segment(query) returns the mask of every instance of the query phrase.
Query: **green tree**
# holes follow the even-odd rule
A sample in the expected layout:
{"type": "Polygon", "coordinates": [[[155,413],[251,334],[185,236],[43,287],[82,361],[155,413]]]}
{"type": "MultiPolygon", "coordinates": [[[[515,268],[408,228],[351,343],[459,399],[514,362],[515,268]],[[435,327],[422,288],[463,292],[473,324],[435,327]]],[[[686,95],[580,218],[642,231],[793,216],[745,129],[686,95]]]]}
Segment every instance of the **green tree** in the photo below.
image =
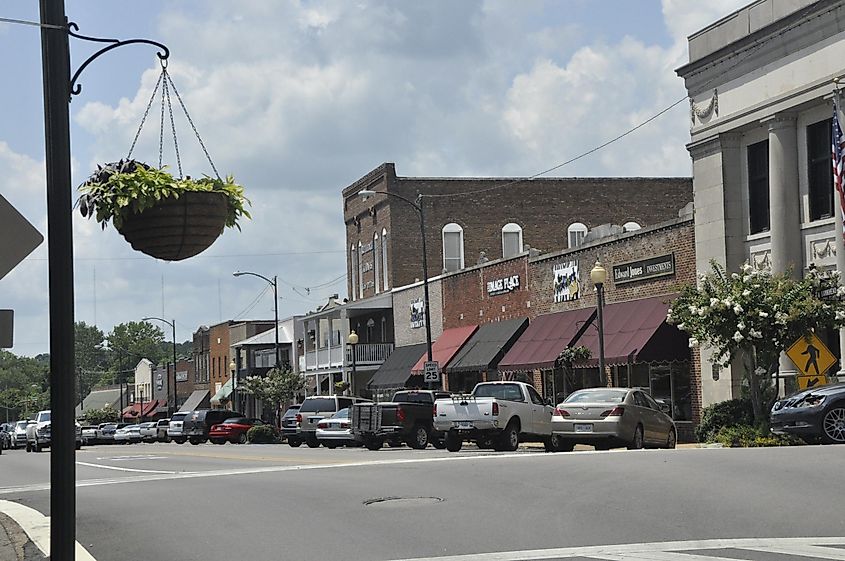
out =
{"type": "Polygon", "coordinates": [[[119,413],[116,409],[106,405],[103,409],[87,410],[85,413],[86,422],[92,425],[97,425],[108,422],[117,422],[119,419],[119,413]]]}
{"type": "Polygon", "coordinates": [[[49,355],[41,355],[35,358],[25,357],[19,357],[8,351],[0,350],[0,417],[5,421],[7,413],[10,420],[23,417],[29,412],[43,409],[45,404],[49,404],[49,355]]]}
{"type": "Polygon", "coordinates": [[[165,351],[163,330],[149,322],[129,322],[116,325],[107,336],[108,346],[108,358],[109,370],[116,374],[117,381],[125,381],[129,376],[129,370],[133,369],[140,359],[146,358],[155,364],[161,364],[169,354],[165,351]]]}
{"type": "Polygon", "coordinates": [[[264,376],[248,376],[241,384],[240,389],[258,399],[272,403],[274,407],[275,416],[278,417],[281,402],[290,401],[304,388],[305,382],[304,378],[298,374],[288,369],[281,369],[273,368],[264,376]]]}
{"type": "Polygon", "coordinates": [[[106,366],[107,353],[104,347],[105,337],[103,332],[95,326],[90,326],[83,322],[75,322],[75,358],[78,375],[78,390],[80,398],[84,398],[99,381],[106,366]]]}
{"type": "Polygon", "coordinates": [[[837,275],[822,275],[812,265],[804,279],[794,279],[788,274],[774,275],[753,270],[747,263],[740,272],[728,274],[722,266],[712,262],[712,272],[700,278],[699,286],[686,286],[669,311],[667,321],[690,334],[690,347],[701,345],[714,349],[712,361],[723,366],[740,367],[751,399],[755,424],[765,426],[768,422],[768,413],[776,395],[772,383],[772,376],[778,370],[780,354],[798,339],[818,329],[839,328],[845,325],[845,287],[839,286],[837,275]],[[822,299],[820,295],[824,288],[834,288],[834,298],[822,299]]]}

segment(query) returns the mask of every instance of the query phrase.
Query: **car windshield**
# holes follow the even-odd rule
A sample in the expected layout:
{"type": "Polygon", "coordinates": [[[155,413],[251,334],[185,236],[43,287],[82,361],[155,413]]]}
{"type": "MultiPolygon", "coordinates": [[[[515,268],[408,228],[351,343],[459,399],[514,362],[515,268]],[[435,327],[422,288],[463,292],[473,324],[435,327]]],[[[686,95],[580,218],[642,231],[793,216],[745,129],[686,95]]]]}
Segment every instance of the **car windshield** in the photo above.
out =
{"type": "Polygon", "coordinates": [[[565,399],[564,403],[622,403],[627,395],[627,390],[583,390],[581,391],[576,391],[565,399]]]}
{"type": "Polygon", "coordinates": [[[16,428],[24,429],[27,426],[28,422],[29,421],[20,421],[16,423],[16,428]]]}
{"type": "Polygon", "coordinates": [[[252,423],[249,419],[242,417],[232,417],[234,418],[229,418],[223,421],[223,424],[252,424],[252,423]]]}
{"type": "Polygon", "coordinates": [[[171,422],[176,421],[182,421],[187,415],[187,413],[177,413],[172,416],[170,420],[171,422]]]}
{"type": "Polygon", "coordinates": [[[299,412],[300,408],[298,407],[291,407],[285,412],[283,416],[286,417],[292,417],[296,415],[299,412]]]}
{"type": "Polygon", "coordinates": [[[349,418],[349,410],[348,408],[344,408],[334,414],[331,418],[338,419],[344,419],[349,418]]]}
{"type": "Polygon", "coordinates": [[[39,414],[38,421],[41,422],[46,422],[51,420],[51,414],[48,410],[47,412],[43,412],[39,414]]]}
{"type": "Polygon", "coordinates": [[[335,400],[332,398],[315,398],[313,399],[306,399],[300,408],[300,412],[310,412],[333,411],[335,410],[335,400]]]}

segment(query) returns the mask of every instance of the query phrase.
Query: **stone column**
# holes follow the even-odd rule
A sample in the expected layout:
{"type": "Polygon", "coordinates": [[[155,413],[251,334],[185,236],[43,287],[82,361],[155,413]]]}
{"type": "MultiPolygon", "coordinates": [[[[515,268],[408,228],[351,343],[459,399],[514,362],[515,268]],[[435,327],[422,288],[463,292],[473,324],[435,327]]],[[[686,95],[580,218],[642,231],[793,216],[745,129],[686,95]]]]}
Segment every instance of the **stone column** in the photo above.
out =
{"type": "MultiPolygon", "coordinates": [[[[793,277],[797,278],[803,275],[803,259],[801,245],[801,213],[798,172],[798,152],[796,119],[794,114],[785,113],[774,116],[763,121],[768,126],[769,136],[769,176],[770,232],[772,270],[773,274],[790,272],[793,277]]],[[[789,358],[782,354],[780,360],[780,377],[796,376],[798,370],[789,358]]]]}

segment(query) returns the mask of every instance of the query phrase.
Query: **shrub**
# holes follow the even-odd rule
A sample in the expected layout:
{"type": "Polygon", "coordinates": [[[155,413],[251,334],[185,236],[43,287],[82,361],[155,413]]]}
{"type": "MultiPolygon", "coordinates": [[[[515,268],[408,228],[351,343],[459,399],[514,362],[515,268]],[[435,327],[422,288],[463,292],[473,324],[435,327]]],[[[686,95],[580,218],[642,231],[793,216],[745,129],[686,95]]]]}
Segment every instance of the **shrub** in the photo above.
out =
{"type": "Polygon", "coordinates": [[[273,443],[277,441],[273,428],[267,425],[263,425],[259,426],[254,426],[249,429],[247,433],[247,438],[250,443],[273,443]]]}
{"type": "Polygon", "coordinates": [[[788,436],[775,435],[747,424],[739,424],[720,428],[711,438],[711,442],[717,442],[727,447],[756,447],[789,446],[799,444],[798,440],[788,436]]]}
{"type": "Polygon", "coordinates": [[[714,436],[721,428],[736,425],[753,425],[754,420],[751,400],[746,398],[725,401],[708,406],[703,410],[701,421],[696,430],[696,436],[699,442],[707,442],[712,440],[714,436]]]}

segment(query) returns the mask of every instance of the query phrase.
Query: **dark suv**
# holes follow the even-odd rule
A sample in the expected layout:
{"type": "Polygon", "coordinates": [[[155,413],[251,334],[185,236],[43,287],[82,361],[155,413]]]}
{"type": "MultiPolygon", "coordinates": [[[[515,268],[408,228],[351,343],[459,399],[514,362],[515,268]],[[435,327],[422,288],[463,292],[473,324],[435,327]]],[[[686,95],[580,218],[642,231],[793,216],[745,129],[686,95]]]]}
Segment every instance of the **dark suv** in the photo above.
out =
{"type": "Polygon", "coordinates": [[[281,428],[282,438],[285,439],[294,447],[301,445],[302,441],[298,436],[299,430],[299,425],[297,421],[296,416],[300,408],[300,404],[296,404],[290,406],[284,414],[281,421],[281,428]]]}
{"type": "Polygon", "coordinates": [[[223,409],[203,409],[190,412],[183,420],[182,433],[182,438],[186,438],[192,445],[197,445],[208,441],[209,437],[209,432],[212,426],[223,422],[224,420],[235,417],[242,417],[243,415],[239,412],[223,409]]]}

